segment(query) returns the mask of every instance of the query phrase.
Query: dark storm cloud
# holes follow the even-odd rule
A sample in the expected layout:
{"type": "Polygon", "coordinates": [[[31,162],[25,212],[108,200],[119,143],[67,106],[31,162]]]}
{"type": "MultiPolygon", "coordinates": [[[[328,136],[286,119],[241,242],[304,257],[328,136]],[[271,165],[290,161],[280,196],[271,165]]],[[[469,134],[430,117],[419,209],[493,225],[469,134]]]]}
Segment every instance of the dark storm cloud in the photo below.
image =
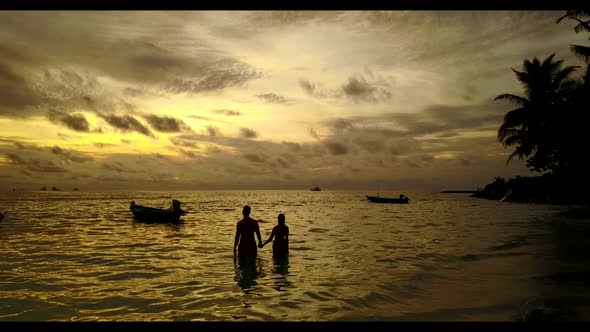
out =
{"type": "Polygon", "coordinates": [[[265,101],[270,103],[283,104],[288,102],[287,98],[281,96],[274,93],[267,93],[265,94],[261,94],[257,95],[257,97],[265,101]]]}
{"type": "Polygon", "coordinates": [[[128,115],[124,115],[120,116],[110,114],[99,114],[99,116],[112,126],[125,132],[130,132],[134,131],[142,134],[147,136],[154,137],[153,133],[145,126],[132,116],[128,115]]]}
{"type": "Polygon", "coordinates": [[[216,136],[220,136],[221,134],[220,130],[216,127],[212,126],[208,126],[207,125],[206,130],[210,137],[211,136],[216,137],[216,136]]]}
{"type": "Polygon", "coordinates": [[[27,170],[32,172],[47,173],[63,173],[68,171],[63,168],[56,165],[53,161],[47,160],[42,160],[35,158],[26,158],[15,153],[10,152],[5,154],[8,160],[14,165],[22,166],[27,170]]]}
{"type": "Polygon", "coordinates": [[[195,77],[174,78],[163,85],[163,89],[168,92],[177,94],[184,93],[188,93],[197,94],[203,92],[208,92],[217,90],[221,90],[228,87],[236,86],[240,86],[250,80],[260,78],[262,74],[252,69],[247,65],[243,63],[234,61],[222,61],[213,64],[199,76],[195,77]]]}
{"type": "Polygon", "coordinates": [[[214,120],[208,117],[197,115],[190,115],[187,117],[199,120],[208,121],[214,121],[214,120]]]}
{"type": "Polygon", "coordinates": [[[41,101],[31,88],[29,84],[24,77],[19,74],[14,70],[4,63],[0,61],[0,116],[15,117],[25,117],[29,115],[25,113],[24,108],[36,105],[41,101]]]}
{"type": "Polygon", "coordinates": [[[340,131],[348,129],[353,127],[353,120],[346,119],[342,118],[334,118],[336,119],[331,119],[324,122],[327,126],[337,131],[340,131]]]}
{"type": "Polygon", "coordinates": [[[0,136],[0,142],[9,143],[19,144],[22,145],[18,140],[11,137],[4,137],[0,136]]]}
{"type": "Polygon", "coordinates": [[[282,144],[286,146],[292,151],[298,152],[296,151],[301,151],[302,147],[301,144],[292,142],[283,141],[282,144]]]}
{"type": "Polygon", "coordinates": [[[246,128],[240,128],[240,136],[246,138],[255,138],[258,136],[257,132],[252,129],[246,128]]]}
{"type": "Polygon", "coordinates": [[[466,106],[434,105],[416,113],[390,113],[373,116],[356,116],[348,118],[338,118],[325,121],[324,125],[331,131],[331,135],[325,136],[330,140],[344,145],[351,152],[355,153],[364,152],[376,155],[385,153],[395,156],[402,156],[415,155],[415,159],[410,160],[410,166],[424,166],[434,160],[434,154],[447,151],[454,155],[456,151],[469,151],[473,150],[490,151],[490,145],[494,149],[495,132],[504,112],[498,109],[506,106],[493,105],[492,103],[485,103],[466,106]],[[477,139],[466,139],[459,136],[460,131],[479,132],[492,132],[491,136],[477,139]]]}
{"type": "Polygon", "coordinates": [[[284,168],[288,168],[291,167],[291,164],[286,160],[280,157],[275,159],[278,164],[279,165],[284,168]]]}
{"type": "Polygon", "coordinates": [[[222,150],[218,147],[214,146],[209,146],[206,151],[209,153],[220,153],[221,151],[222,150]]]}
{"type": "Polygon", "coordinates": [[[291,164],[297,163],[297,157],[294,155],[290,153],[284,153],[281,155],[282,157],[281,159],[287,160],[286,161],[291,164]]]}
{"type": "Polygon", "coordinates": [[[329,90],[318,84],[305,79],[299,79],[299,86],[303,88],[305,92],[312,96],[319,98],[324,98],[328,97],[339,98],[342,96],[342,92],[338,90],[339,91],[333,91],[329,90]]]}
{"type": "Polygon", "coordinates": [[[52,147],[51,146],[50,150],[53,154],[58,156],[64,160],[79,163],[85,163],[83,162],[94,160],[94,158],[82,154],[73,150],[63,149],[56,145],[52,147]]]}
{"type": "Polygon", "coordinates": [[[247,13],[247,17],[254,26],[260,28],[268,26],[282,26],[300,24],[305,24],[306,22],[315,21],[324,22],[335,21],[346,12],[336,11],[280,11],[256,11],[247,13]]]}
{"type": "Polygon", "coordinates": [[[386,150],[386,145],[385,141],[381,138],[373,138],[365,136],[359,136],[352,139],[352,142],[356,144],[365,150],[370,153],[380,153],[386,150]]]}
{"type": "Polygon", "coordinates": [[[29,65],[34,64],[40,61],[39,57],[31,53],[31,50],[26,46],[22,44],[12,43],[7,41],[3,41],[0,45],[0,58],[8,62],[13,63],[18,63],[18,65],[29,65]]]}
{"type": "Polygon", "coordinates": [[[412,168],[421,168],[421,165],[415,162],[408,160],[406,161],[406,165],[412,168]]]}
{"type": "Polygon", "coordinates": [[[12,143],[18,148],[16,149],[22,150],[26,149],[29,150],[42,151],[43,149],[37,145],[33,144],[25,143],[19,140],[20,139],[27,139],[25,138],[18,137],[12,138],[9,137],[5,138],[0,137],[0,142],[8,143],[12,143]]]}
{"type": "MultiPolygon", "coordinates": [[[[329,140],[335,141],[346,147],[347,151],[355,152],[360,152],[364,151],[370,154],[377,154],[386,153],[395,155],[399,155],[421,149],[421,143],[415,139],[405,130],[400,130],[381,127],[376,125],[387,125],[387,121],[383,121],[379,115],[375,117],[352,117],[347,119],[341,118],[331,119],[323,122],[331,132],[331,135],[327,136],[329,140]]],[[[337,149],[332,149],[331,154],[339,150],[337,149]]]]}
{"type": "Polygon", "coordinates": [[[299,85],[308,93],[313,95],[315,91],[316,87],[313,83],[307,80],[302,79],[299,81],[299,85]]]}
{"type": "Polygon", "coordinates": [[[123,89],[123,94],[129,96],[134,97],[141,96],[145,94],[145,91],[140,89],[132,88],[128,87],[123,89]]]}
{"type": "Polygon", "coordinates": [[[322,123],[332,130],[335,134],[342,133],[352,134],[361,132],[367,136],[377,136],[394,138],[405,137],[417,137],[425,135],[435,135],[439,138],[451,138],[458,135],[457,131],[467,130],[471,131],[494,130],[501,124],[503,115],[511,106],[505,103],[489,101],[481,104],[464,105],[460,106],[448,105],[433,105],[415,113],[388,113],[372,116],[355,116],[347,118],[336,118],[327,120],[322,123]],[[401,129],[390,129],[386,127],[396,127],[401,129]]]}
{"type": "Polygon", "coordinates": [[[86,118],[81,114],[69,114],[54,110],[52,110],[47,113],[47,117],[51,122],[64,125],[70,129],[80,132],[90,132],[89,124],[86,118]]]}
{"type": "Polygon", "coordinates": [[[132,169],[123,166],[123,164],[119,162],[115,162],[111,163],[103,163],[99,166],[104,170],[113,171],[119,173],[135,173],[136,171],[132,169]]]}
{"type": "Polygon", "coordinates": [[[169,157],[165,155],[161,154],[157,152],[153,154],[153,157],[159,159],[168,159],[169,157]]]}
{"type": "Polygon", "coordinates": [[[179,132],[183,130],[191,130],[182,120],[177,119],[173,117],[163,116],[158,116],[152,114],[144,116],[144,117],[153,128],[158,131],[163,132],[179,132]]]}
{"type": "Polygon", "coordinates": [[[96,143],[93,143],[94,146],[98,148],[100,148],[116,146],[116,144],[106,143],[94,142],[96,143]]]}
{"type": "Polygon", "coordinates": [[[263,155],[257,154],[244,154],[243,157],[248,160],[257,163],[262,163],[266,161],[267,157],[263,155]]]}
{"type": "Polygon", "coordinates": [[[310,135],[317,140],[320,140],[320,138],[316,131],[312,128],[310,128],[310,135]]]}
{"type": "Polygon", "coordinates": [[[103,110],[110,111],[117,108],[125,106],[125,102],[105,92],[104,88],[99,82],[96,76],[83,69],[66,69],[50,68],[48,69],[37,69],[33,77],[35,83],[33,86],[35,92],[42,100],[42,105],[49,109],[57,110],[61,113],[70,113],[74,110],[79,109],[85,109],[97,112],[103,110]]]}
{"type": "MultiPolygon", "coordinates": [[[[116,93],[100,89],[98,81],[90,79],[92,75],[106,77],[123,82],[140,84],[142,88],[128,87],[116,92],[124,96],[137,97],[155,89],[163,89],[172,93],[213,91],[243,84],[262,75],[249,65],[214,48],[197,34],[186,34],[185,22],[174,18],[188,19],[199,15],[195,13],[187,15],[178,13],[139,12],[131,16],[127,13],[112,13],[82,12],[78,13],[58,12],[6,12],[0,14],[0,29],[3,33],[0,47],[0,96],[0,116],[29,116],[31,112],[23,112],[20,108],[38,105],[40,97],[67,113],[83,104],[81,95],[103,94],[102,99],[116,98],[116,93]],[[35,77],[31,81],[20,72],[25,72],[35,77]],[[13,64],[12,69],[4,61],[13,64]],[[187,44],[192,48],[188,52],[187,44]]],[[[97,112],[111,112],[107,107],[90,107],[97,112]]]]}
{"type": "Polygon", "coordinates": [[[336,142],[324,142],[324,144],[328,150],[330,154],[335,155],[343,155],[348,153],[349,149],[344,145],[340,143],[336,142]]]}
{"type": "Polygon", "coordinates": [[[350,77],[347,83],[342,86],[342,90],[346,96],[350,97],[354,100],[362,100],[374,102],[390,99],[392,96],[390,92],[386,89],[377,84],[372,84],[367,81],[363,76],[360,75],[356,77],[350,77]]]}
{"type": "Polygon", "coordinates": [[[214,113],[221,114],[228,116],[239,116],[242,114],[238,111],[232,110],[228,110],[221,109],[217,110],[213,110],[214,113]]]}
{"type": "Polygon", "coordinates": [[[187,140],[182,139],[177,137],[170,137],[169,140],[176,146],[186,147],[195,148],[197,147],[195,143],[195,142],[187,140]]]}
{"type": "Polygon", "coordinates": [[[375,88],[368,84],[362,76],[359,78],[350,77],[348,83],[343,86],[342,88],[345,94],[349,96],[356,97],[364,97],[372,94],[375,88]]]}
{"type": "Polygon", "coordinates": [[[236,11],[231,13],[233,23],[229,24],[211,25],[211,31],[223,38],[228,38],[242,41],[246,39],[254,37],[258,34],[264,33],[276,28],[281,29],[292,26],[299,27],[316,22],[325,23],[336,21],[343,12],[329,11],[254,11],[242,12],[236,11]]]}
{"type": "Polygon", "coordinates": [[[441,137],[452,137],[452,133],[456,130],[472,130],[487,126],[492,126],[501,124],[504,113],[509,109],[505,103],[491,102],[481,104],[477,104],[465,106],[441,105],[433,105],[416,114],[390,114],[389,119],[395,123],[401,125],[407,129],[409,133],[416,135],[433,134],[437,134],[441,137]]]}
{"type": "Polygon", "coordinates": [[[465,166],[469,166],[472,165],[472,162],[469,160],[465,158],[461,157],[459,158],[458,159],[461,165],[465,166]]]}
{"type": "Polygon", "coordinates": [[[20,165],[24,165],[27,163],[25,159],[17,154],[13,153],[5,153],[5,155],[8,159],[10,161],[14,164],[20,165]]]}
{"type": "Polygon", "coordinates": [[[434,156],[429,154],[425,154],[427,155],[423,155],[419,158],[423,161],[427,163],[429,163],[433,161],[434,160],[434,156]]]}
{"type": "Polygon", "coordinates": [[[181,154],[186,156],[190,158],[195,158],[197,156],[194,152],[183,149],[182,148],[178,148],[178,150],[181,154]]]}

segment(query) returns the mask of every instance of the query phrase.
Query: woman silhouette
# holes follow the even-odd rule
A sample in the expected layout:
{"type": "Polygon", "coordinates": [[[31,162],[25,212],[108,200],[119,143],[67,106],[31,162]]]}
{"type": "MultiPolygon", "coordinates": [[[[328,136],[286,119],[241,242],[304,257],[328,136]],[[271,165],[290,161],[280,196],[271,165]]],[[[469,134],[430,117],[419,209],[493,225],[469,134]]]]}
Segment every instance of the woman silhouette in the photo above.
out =
{"type": "Polygon", "coordinates": [[[270,242],[275,238],[273,245],[273,256],[283,256],[288,254],[288,242],[289,228],[285,224],[285,215],[281,213],[278,216],[278,223],[274,228],[273,226],[272,232],[268,240],[261,245],[263,246],[270,242]]]}

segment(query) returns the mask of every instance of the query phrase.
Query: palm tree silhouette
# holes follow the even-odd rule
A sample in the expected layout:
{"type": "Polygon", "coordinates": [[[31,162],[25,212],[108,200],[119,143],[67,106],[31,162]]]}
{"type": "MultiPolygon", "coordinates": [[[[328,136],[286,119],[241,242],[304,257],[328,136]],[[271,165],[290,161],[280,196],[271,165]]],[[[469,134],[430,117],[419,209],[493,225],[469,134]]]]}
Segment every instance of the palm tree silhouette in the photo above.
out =
{"type": "MultiPolygon", "coordinates": [[[[565,18],[578,22],[578,24],[574,28],[575,33],[585,32],[590,32],[590,10],[586,9],[580,9],[578,10],[568,10],[565,15],[564,15],[557,20],[557,24],[565,18]]],[[[576,56],[582,60],[587,64],[590,64],[590,47],[586,46],[578,45],[571,45],[570,49],[576,56]]]]}
{"type": "Polygon", "coordinates": [[[508,164],[516,155],[520,159],[531,156],[527,161],[527,166],[533,170],[540,171],[554,168],[558,162],[557,158],[553,127],[559,115],[560,108],[565,104],[569,90],[574,82],[567,80],[578,66],[569,66],[562,68],[563,60],[553,61],[555,54],[552,54],[542,62],[535,58],[531,61],[524,59],[522,72],[512,69],[524,89],[524,97],[511,94],[500,94],[494,100],[507,100],[519,107],[506,113],[503,124],[499,127],[497,139],[506,147],[515,146],[515,150],[507,159],[508,164]]]}

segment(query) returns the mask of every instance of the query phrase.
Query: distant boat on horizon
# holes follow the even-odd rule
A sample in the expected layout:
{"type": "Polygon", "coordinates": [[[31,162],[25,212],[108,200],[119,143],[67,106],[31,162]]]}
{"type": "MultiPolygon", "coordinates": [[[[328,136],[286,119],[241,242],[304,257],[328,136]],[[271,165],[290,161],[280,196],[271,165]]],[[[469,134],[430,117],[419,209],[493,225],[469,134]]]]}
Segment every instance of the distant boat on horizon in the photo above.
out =
{"type": "Polygon", "coordinates": [[[78,188],[75,188],[72,190],[77,191],[78,191],[78,188]]]}
{"type": "Polygon", "coordinates": [[[45,191],[48,189],[45,187],[40,188],[41,191],[45,191]]]}
{"type": "Polygon", "coordinates": [[[61,190],[55,187],[52,187],[52,189],[50,190],[54,191],[58,191],[61,190]]]}
{"type": "Polygon", "coordinates": [[[313,187],[315,188],[310,189],[310,191],[320,191],[322,190],[318,187],[313,187]]]}

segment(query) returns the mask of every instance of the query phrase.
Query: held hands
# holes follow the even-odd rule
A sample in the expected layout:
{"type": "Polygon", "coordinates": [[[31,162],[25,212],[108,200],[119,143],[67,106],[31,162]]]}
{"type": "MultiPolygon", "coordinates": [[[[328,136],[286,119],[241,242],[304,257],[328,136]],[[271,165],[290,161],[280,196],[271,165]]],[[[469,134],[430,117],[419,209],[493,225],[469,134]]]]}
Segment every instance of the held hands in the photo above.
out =
{"type": "Polygon", "coordinates": [[[258,246],[259,248],[263,248],[264,245],[261,241],[258,246]]]}

